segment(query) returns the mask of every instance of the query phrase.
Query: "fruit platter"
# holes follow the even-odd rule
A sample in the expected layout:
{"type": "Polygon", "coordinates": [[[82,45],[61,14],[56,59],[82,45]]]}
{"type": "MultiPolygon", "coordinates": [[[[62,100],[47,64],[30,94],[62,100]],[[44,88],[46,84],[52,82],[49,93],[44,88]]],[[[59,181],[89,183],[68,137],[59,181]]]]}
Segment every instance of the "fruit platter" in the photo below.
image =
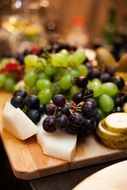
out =
{"type": "Polygon", "coordinates": [[[2,117],[1,128],[1,138],[3,143],[15,176],[21,179],[32,179],[74,169],[87,166],[127,157],[127,96],[125,74],[122,73],[126,64],[122,57],[122,63],[117,63],[112,54],[103,48],[97,49],[91,60],[84,49],[78,49],[67,44],[58,44],[47,49],[34,49],[26,51],[19,55],[10,55],[2,60],[0,77],[1,93],[1,113],[2,117]],[[17,82],[9,88],[8,86],[7,75],[17,82]],[[17,65],[8,68],[9,63],[13,65],[18,63],[18,72],[17,65]]]}

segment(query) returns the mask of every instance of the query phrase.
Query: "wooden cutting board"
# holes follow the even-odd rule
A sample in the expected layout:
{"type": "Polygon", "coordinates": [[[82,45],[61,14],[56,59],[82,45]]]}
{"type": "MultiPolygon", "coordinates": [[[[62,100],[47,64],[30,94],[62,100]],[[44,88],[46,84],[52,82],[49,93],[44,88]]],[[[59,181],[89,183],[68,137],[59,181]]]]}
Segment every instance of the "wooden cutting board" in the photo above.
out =
{"type": "Polygon", "coordinates": [[[99,171],[87,178],[74,188],[74,190],[127,190],[127,160],[125,161],[123,161],[116,164],[114,164],[99,171]]]}
{"type": "MultiPolygon", "coordinates": [[[[35,137],[30,138],[24,141],[19,140],[1,128],[0,133],[1,134],[1,138],[5,148],[8,157],[13,171],[16,177],[22,179],[28,180],[29,179],[33,179],[53,174],[78,168],[106,162],[111,160],[115,160],[127,157],[127,150],[115,150],[108,148],[104,146],[93,136],[88,137],[84,142],[81,142],[77,145],[75,155],[72,162],[69,164],[68,162],[50,157],[44,155],[38,143],[37,142],[35,137]]],[[[10,95],[6,93],[1,92],[0,95],[0,109],[1,113],[0,114],[2,113],[2,107],[6,100],[10,98],[10,95]]],[[[2,121],[2,118],[0,118],[0,121],[2,121]]]]}

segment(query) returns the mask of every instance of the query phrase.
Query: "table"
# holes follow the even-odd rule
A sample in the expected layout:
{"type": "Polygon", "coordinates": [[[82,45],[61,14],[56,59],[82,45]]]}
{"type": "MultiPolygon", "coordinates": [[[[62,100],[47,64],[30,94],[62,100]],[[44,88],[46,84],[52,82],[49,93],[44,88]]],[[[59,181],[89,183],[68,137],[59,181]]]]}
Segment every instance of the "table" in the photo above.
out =
{"type": "Polygon", "coordinates": [[[66,172],[59,174],[46,177],[45,177],[38,179],[29,181],[30,187],[31,185],[32,190],[70,190],[84,179],[92,174],[105,167],[118,162],[121,160],[116,160],[118,161],[114,161],[103,164],[101,164],[93,166],[82,168],[71,171],[66,172]]]}
{"type": "Polygon", "coordinates": [[[75,170],[62,173],[41,178],[33,180],[28,181],[24,181],[16,178],[13,173],[10,165],[5,152],[2,144],[0,140],[0,153],[1,151],[0,158],[0,169],[1,167],[0,174],[0,189],[3,190],[7,189],[20,190],[70,190],[80,182],[84,179],[92,174],[97,171],[105,167],[123,160],[119,160],[93,166],[77,169],[75,170]]]}
{"type": "Polygon", "coordinates": [[[96,165],[82,168],[66,172],[58,174],[40,178],[34,180],[24,181],[16,178],[13,173],[9,162],[6,155],[5,151],[3,147],[2,142],[0,142],[0,189],[2,190],[8,189],[19,190],[70,190],[74,187],[84,179],[97,171],[105,167],[123,160],[125,159],[113,161],[109,161],[111,162],[96,165]]]}

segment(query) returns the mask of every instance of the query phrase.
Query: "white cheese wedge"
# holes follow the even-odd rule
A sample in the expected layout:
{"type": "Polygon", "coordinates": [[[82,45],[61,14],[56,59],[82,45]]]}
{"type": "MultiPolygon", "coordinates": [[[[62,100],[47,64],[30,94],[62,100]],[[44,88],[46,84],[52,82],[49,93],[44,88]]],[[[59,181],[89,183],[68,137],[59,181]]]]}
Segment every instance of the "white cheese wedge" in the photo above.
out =
{"type": "Polygon", "coordinates": [[[3,120],[3,128],[9,132],[16,137],[22,140],[24,140],[36,134],[38,130],[37,126],[28,118],[22,110],[11,105],[11,103],[7,102],[4,107],[2,114],[3,120]]]}
{"type": "MultiPolygon", "coordinates": [[[[71,135],[64,131],[57,131],[53,133],[48,133],[43,130],[42,128],[42,124],[41,121],[38,126],[39,128],[39,130],[37,134],[37,140],[40,145],[42,149],[44,154],[46,155],[60,159],[67,160],[65,161],[71,162],[75,152],[76,145],[77,139],[77,135],[71,135]],[[40,127],[39,125],[41,125],[40,127]]],[[[42,118],[42,122],[44,119],[45,118],[42,118]]]]}

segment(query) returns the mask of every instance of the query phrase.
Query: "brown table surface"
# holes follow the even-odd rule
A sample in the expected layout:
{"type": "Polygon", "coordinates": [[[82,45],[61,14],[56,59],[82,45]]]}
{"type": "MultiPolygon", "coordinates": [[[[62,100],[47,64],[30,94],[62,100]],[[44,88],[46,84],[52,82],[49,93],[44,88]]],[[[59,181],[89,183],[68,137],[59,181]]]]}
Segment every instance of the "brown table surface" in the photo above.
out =
{"type": "Polygon", "coordinates": [[[70,190],[74,187],[84,179],[92,174],[105,167],[118,162],[121,160],[116,160],[118,161],[114,161],[106,163],[93,166],[82,168],[71,171],[66,172],[55,175],[50,176],[41,178],[39,179],[29,181],[30,185],[32,188],[32,190],[70,190]]]}
{"type": "Polygon", "coordinates": [[[9,190],[7,189],[14,190],[70,190],[84,179],[97,171],[105,167],[123,160],[118,160],[102,164],[92,166],[78,169],[62,173],[45,177],[36,179],[35,180],[25,181],[21,180],[16,178],[13,173],[10,165],[5,152],[2,144],[0,140],[0,190],[9,190]]]}
{"type": "Polygon", "coordinates": [[[96,165],[82,168],[73,170],[67,172],[61,173],[54,175],[49,176],[40,178],[34,180],[24,181],[16,178],[13,173],[12,170],[12,169],[8,160],[4,149],[1,140],[0,142],[0,190],[6,190],[10,189],[17,190],[70,190],[74,187],[84,179],[97,171],[105,167],[123,160],[125,160],[125,159],[113,161],[106,163],[96,165]]]}

